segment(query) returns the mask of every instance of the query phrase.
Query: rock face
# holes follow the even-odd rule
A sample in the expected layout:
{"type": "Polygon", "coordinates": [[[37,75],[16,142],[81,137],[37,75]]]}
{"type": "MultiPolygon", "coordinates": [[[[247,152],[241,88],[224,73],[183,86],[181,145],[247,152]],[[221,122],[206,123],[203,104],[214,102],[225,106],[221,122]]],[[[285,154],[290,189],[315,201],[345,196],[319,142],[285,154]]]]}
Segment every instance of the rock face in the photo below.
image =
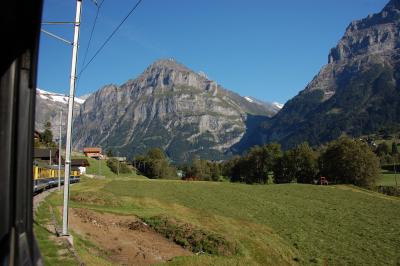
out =
{"type": "Polygon", "coordinates": [[[256,139],[258,144],[274,141],[278,141],[285,147],[290,147],[304,141],[317,145],[336,138],[344,133],[355,136],[366,134],[395,127],[399,128],[400,122],[400,0],[391,0],[381,12],[351,23],[348,27],[345,34],[336,47],[331,50],[328,58],[328,62],[302,92],[286,103],[282,110],[270,120],[264,122],[251,138],[256,139]]]}
{"type": "Polygon", "coordinates": [[[108,85],[88,97],[75,118],[73,143],[75,149],[81,149],[86,146],[100,146],[105,150],[110,149],[115,153],[123,154],[127,156],[144,153],[151,147],[158,147],[163,148],[172,160],[179,163],[187,161],[195,154],[199,155],[203,158],[218,160],[224,158],[232,145],[238,143],[249,128],[250,117],[269,117],[274,115],[277,111],[274,105],[261,104],[250,102],[237,94],[223,88],[214,81],[208,79],[205,74],[198,74],[173,60],[159,60],[146,69],[137,79],[131,80],[120,86],[108,85]]]}
{"type": "MultiPolygon", "coordinates": [[[[64,95],[43,90],[37,88],[36,93],[36,101],[35,124],[35,130],[38,130],[40,132],[44,131],[44,127],[47,122],[50,122],[52,126],[51,129],[55,138],[58,138],[59,127],[60,121],[60,110],[64,111],[63,112],[63,126],[62,131],[63,137],[66,130],[66,126],[68,106],[68,97],[64,95]]],[[[79,111],[80,106],[84,101],[83,99],[75,97],[74,110],[75,113],[79,111]]]]}

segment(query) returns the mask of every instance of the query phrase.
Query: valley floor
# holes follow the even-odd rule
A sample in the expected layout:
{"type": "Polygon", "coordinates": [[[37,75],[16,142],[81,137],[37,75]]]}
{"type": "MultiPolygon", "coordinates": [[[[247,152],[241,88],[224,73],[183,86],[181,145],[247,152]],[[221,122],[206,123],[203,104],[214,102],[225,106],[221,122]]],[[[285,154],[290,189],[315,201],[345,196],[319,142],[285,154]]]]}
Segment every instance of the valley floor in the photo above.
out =
{"type": "MultiPolygon", "coordinates": [[[[88,265],[126,264],[131,265],[147,265],[158,261],[131,261],[123,250],[142,256],[141,250],[149,249],[152,245],[146,240],[127,235],[134,234],[148,233],[158,241],[154,240],[154,250],[162,242],[166,250],[174,250],[172,259],[160,251],[159,260],[167,265],[352,265],[400,265],[400,199],[349,186],[323,186],[294,184],[278,185],[250,185],[226,183],[153,180],[125,177],[109,177],[104,179],[90,179],[84,178],[80,184],[72,186],[71,198],[72,216],[70,221],[74,237],[75,247],[80,258],[88,265]],[[169,217],[219,235],[237,246],[237,254],[228,256],[203,254],[193,254],[169,241],[160,240],[160,236],[148,228],[140,226],[142,221],[159,215],[169,217]],[[107,234],[114,230],[112,224],[122,225],[118,236],[114,236],[107,241],[107,234]],[[129,224],[133,224],[135,232],[128,232],[129,224]],[[132,246],[127,239],[132,239],[136,246],[132,246]]],[[[42,222],[46,207],[58,211],[62,203],[61,194],[57,192],[50,196],[39,210],[42,222]]],[[[43,244],[47,237],[43,236],[38,242],[43,250],[47,247],[43,244]]],[[[69,260],[67,265],[74,264],[69,260]]]]}

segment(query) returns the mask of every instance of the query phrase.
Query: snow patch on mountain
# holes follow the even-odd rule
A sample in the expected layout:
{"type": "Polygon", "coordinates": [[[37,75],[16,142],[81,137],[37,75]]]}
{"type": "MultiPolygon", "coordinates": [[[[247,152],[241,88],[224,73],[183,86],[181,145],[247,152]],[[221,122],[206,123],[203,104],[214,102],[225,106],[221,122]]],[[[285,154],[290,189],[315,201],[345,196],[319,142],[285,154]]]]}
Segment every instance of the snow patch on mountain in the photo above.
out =
{"type": "MultiPolygon", "coordinates": [[[[60,103],[64,104],[68,104],[68,96],[62,94],[50,92],[37,88],[37,95],[42,99],[60,103]]],[[[83,104],[85,101],[85,99],[80,99],[82,98],[75,97],[74,102],[79,104],[83,104]]]]}
{"type": "Polygon", "coordinates": [[[281,109],[283,108],[284,104],[283,104],[276,102],[271,103],[278,108],[281,109]]]}
{"type": "Polygon", "coordinates": [[[255,101],[249,97],[245,96],[244,98],[249,102],[253,103],[255,101]]]}
{"type": "Polygon", "coordinates": [[[272,105],[275,109],[279,110],[283,108],[284,104],[283,104],[276,102],[271,103],[259,100],[253,97],[249,96],[244,96],[244,99],[251,103],[255,103],[261,105],[272,105]]]}

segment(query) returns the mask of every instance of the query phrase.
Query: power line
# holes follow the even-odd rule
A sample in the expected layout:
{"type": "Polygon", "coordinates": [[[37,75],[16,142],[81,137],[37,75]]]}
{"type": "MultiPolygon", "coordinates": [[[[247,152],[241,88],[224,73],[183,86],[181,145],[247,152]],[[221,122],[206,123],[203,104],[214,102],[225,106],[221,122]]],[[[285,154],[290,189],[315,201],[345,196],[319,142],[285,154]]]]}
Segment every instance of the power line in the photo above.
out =
{"type": "Polygon", "coordinates": [[[86,60],[90,46],[92,39],[94,31],[97,21],[99,13],[101,6],[104,2],[105,0],[102,1],[100,5],[98,4],[96,0],[93,0],[95,5],[97,6],[97,9],[95,17],[91,30],[89,39],[88,44],[84,53],[84,56],[83,63],[80,65],[84,66],[86,62],[86,60]]]}
{"type": "MultiPolygon", "coordinates": [[[[103,0],[100,4],[99,6],[98,4],[99,8],[103,5],[103,4],[105,1],[106,0],[103,0]]],[[[96,2],[97,4],[97,1],[96,2]]]]}
{"type": "MultiPolygon", "coordinates": [[[[123,24],[129,17],[137,8],[143,0],[139,0],[132,8],[129,12],[114,30],[107,38],[97,51],[95,53],[86,65],[84,65],[84,66],[80,72],[79,71],[78,77],[78,79],[81,75],[86,69],[90,64],[102,50],[105,46],[111,39],[123,24]]],[[[102,4],[104,1],[101,3],[102,4]]]]}

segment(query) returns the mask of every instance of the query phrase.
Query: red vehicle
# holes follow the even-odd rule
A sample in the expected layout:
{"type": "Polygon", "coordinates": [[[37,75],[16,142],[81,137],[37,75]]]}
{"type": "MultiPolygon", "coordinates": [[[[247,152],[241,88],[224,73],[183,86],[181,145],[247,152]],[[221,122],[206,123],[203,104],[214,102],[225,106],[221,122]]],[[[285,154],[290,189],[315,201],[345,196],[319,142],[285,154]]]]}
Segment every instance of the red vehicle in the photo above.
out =
{"type": "Polygon", "coordinates": [[[329,183],[326,177],[322,176],[321,176],[319,181],[320,185],[329,185],[329,183]]]}

